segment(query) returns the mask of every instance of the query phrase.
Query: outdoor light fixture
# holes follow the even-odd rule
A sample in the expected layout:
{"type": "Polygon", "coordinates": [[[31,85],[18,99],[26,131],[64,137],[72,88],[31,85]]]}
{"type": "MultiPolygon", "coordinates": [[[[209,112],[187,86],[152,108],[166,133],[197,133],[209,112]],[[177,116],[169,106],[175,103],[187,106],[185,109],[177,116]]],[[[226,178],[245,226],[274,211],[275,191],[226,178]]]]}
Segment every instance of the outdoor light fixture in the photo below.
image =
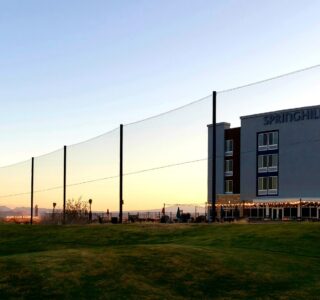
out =
{"type": "Polygon", "coordinates": [[[89,213],[89,222],[93,221],[92,220],[92,212],[91,208],[92,204],[92,199],[89,199],[90,210],[89,213]]]}

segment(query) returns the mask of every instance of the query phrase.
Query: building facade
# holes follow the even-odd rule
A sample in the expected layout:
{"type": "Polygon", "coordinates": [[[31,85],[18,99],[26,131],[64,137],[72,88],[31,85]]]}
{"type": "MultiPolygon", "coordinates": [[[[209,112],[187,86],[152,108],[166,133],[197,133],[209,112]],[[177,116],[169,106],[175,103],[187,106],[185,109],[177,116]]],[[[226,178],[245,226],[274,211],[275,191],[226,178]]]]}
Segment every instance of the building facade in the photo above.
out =
{"type": "MultiPolygon", "coordinates": [[[[318,206],[320,194],[320,106],[313,106],[265,113],[241,117],[241,128],[230,128],[230,124],[226,123],[216,124],[216,135],[217,139],[216,160],[217,164],[216,177],[217,205],[241,203],[248,205],[261,207],[263,217],[268,217],[281,219],[285,217],[303,217],[302,206],[308,206],[310,218],[320,218],[318,206]],[[270,207],[277,206],[275,212],[270,207]]],[[[212,177],[210,162],[208,168],[208,202],[212,201],[210,197],[212,177]]],[[[208,140],[210,145],[212,141],[212,134],[213,126],[208,125],[208,140]]],[[[212,150],[209,146],[209,158],[212,150]]],[[[307,217],[307,209],[304,213],[307,217]]]]}

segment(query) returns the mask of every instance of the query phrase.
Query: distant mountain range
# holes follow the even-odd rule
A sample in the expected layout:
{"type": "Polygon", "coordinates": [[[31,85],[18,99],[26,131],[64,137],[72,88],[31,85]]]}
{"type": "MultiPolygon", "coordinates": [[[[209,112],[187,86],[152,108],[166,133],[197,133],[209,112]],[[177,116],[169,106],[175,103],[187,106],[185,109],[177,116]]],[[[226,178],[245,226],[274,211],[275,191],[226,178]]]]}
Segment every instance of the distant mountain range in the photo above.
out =
{"type": "MultiPolygon", "coordinates": [[[[4,206],[0,206],[0,217],[13,216],[23,216],[30,215],[30,208],[28,207],[17,207],[12,209],[8,207],[4,206]]],[[[38,212],[40,215],[46,213],[51,212],[51,209],[46,209],[40,208],[39,207],[38,212]]]]}
{"type": "MultiPolygon", "coordinates": [[[[196,212],[199,214],[204,214],[206,209],[202,206],[188,205],[173,205],[171,206],[167,206],[165,209],[166,214],[171,214],[169,213],[175,214],[177,211],[178,207],[179,207],[181,214],[182,212],[187,213],[192,213],[192,214],[196,212]]],[[[17,207],[12,209],[8,207],[4,206],[0,206],[0,217],[13,216],[25,216],[30,215],[30,208],[28,207],[17,207]]],[[[130,213],[135,214],[139,212],[142,213],[150,212],[151,213],[158,212],[162,212],[162,208],[160,209],[138,210],[126,210],[124,205],[124,213],[130,213]]],[[[38,208],[38,215],[42,215],[46,213],[51,213],[53,209],[42,208],[38,208]]],[[[105,211],[93,211],[93,213],[105,213],[105,211]]]]}
{"type": "Polygon", "coordinates": [[[11,209],[5,206],[0,206],[0,212],[4,211],[8,211],[11,209]]]}

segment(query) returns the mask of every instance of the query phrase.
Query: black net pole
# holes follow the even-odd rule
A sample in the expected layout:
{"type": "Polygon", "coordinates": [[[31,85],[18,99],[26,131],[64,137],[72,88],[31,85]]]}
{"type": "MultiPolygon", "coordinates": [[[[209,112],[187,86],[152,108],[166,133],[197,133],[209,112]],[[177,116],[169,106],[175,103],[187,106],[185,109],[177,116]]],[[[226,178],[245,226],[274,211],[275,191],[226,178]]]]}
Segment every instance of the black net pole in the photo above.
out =
{"type": "Polygon", "coordinates": [[[34,157],[32,157],[31,162],[31,196],[30,213],[30,223],[32,226],[33,222],[33,210],[34,194],[34,157]]]}
{"type": "Polygon", "coordinates": [[[123,126],[121,123],[120,128],[120,168],[119,172],[120,174],[119,181],[119,186],[120,190],[119,191],[119,223],[122,223],[123,207],[123,126]]]}
{"type": "Polygon", "coordinates": [[[212,162],[212,185],[211,206],[211,217],[213,222],[215,222],[216,218],[216,91],[213,91],[212,96],[212,124],[213,128],[212,133],[212,158],[211,156],[212,162]]]}
{"type": "Polygon", "coordinates": [[[67,146],[64,146],[64,162],[63,179],[63,224],[67,223],[66,222],[66,185],[67,167],[67,146]]]}

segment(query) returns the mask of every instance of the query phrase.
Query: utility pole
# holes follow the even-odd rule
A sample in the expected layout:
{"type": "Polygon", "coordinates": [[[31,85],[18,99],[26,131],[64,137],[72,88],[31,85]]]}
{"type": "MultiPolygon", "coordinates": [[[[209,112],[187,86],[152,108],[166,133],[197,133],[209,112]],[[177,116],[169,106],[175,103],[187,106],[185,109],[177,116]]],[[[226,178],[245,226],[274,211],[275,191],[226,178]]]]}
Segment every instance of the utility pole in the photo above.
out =
{"type": "Polygon", "coordinates": [[[30,214],[30,223],[32,226],[33,222],[33,214],[34,192],[34,157],[32,157],[31,162],[31,206],[30,211],[31,209],[30,214]]]}
{"type": "Polygon", "coordinates": [[[120,167],[119,174],[120,172],[119,185],[120,189],[119,194],[119,221],[120,225],[122,223],[123,209],[123,124],[121,124],[120,127],[120,167]]]}
{"type": "Polygon", "coordinates": [[[64,163],[63,180],[63,224],[67,223],[66,222],[66,187],[67,165],[67,146],[64,146],[64,163]]]}
{"type": "Polygon", "coordinates": [[[211,205],[211,217],[213,222],[215,222],[216,216],[216,95],[216,91],[213,91],[212,96],[212,159],[211,165],[212,169],[212,186],[211,205]]]}

